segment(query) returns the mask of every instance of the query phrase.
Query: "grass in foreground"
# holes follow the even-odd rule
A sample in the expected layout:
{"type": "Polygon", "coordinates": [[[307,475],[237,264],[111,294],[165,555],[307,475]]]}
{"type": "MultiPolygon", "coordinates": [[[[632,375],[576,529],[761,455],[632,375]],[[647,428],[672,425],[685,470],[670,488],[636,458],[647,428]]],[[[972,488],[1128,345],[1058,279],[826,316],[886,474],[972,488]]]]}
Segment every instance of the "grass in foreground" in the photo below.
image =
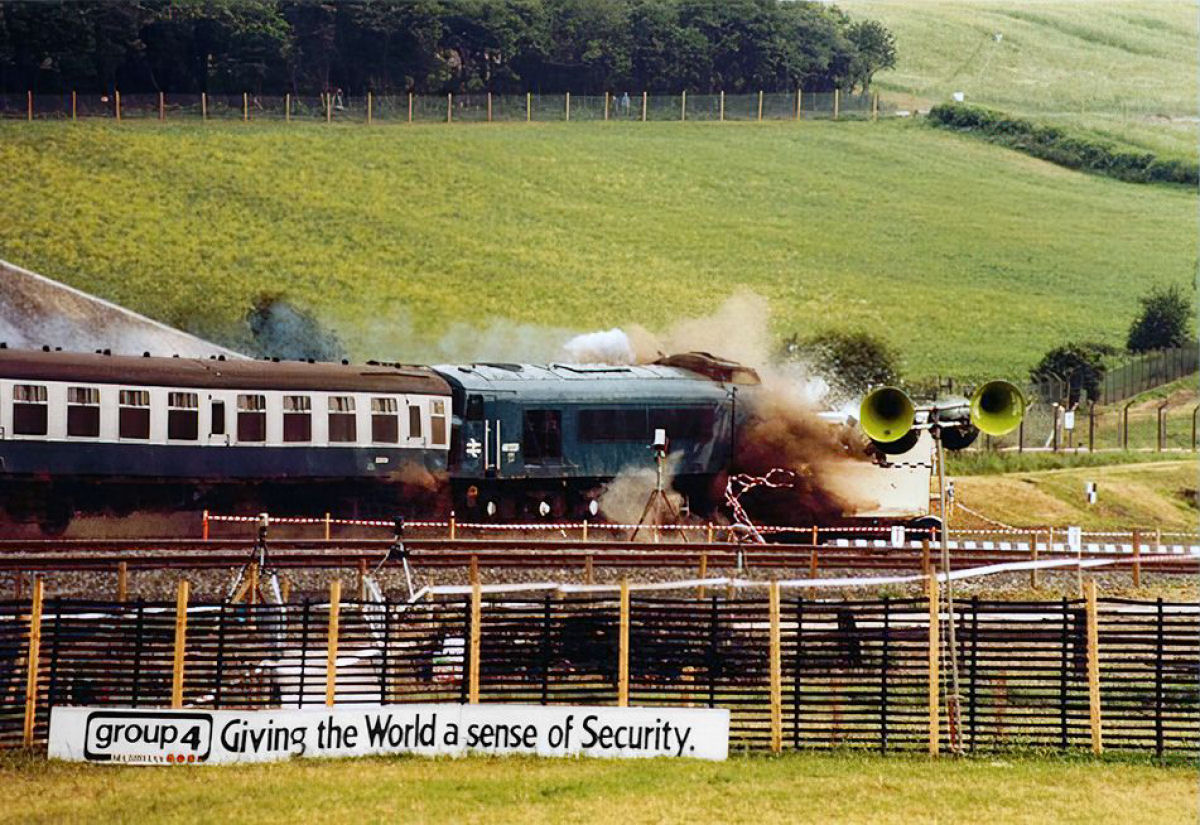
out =
{"type": "Polygon", "coordinates": [[[982,758],[959,761],[849,754],[799,754],[780,758],[742,757],[721,763],[466,758],[459,760],[388,758],[322,762],[302,761],[263,766],[190,768],[113,768],[47,763],[39,757],[4,757],[0,763],[0,783],[5,789],[0,822],[247,822],[262,823],[335,822],[542,823],[582,822],[594,825],[654,822],[708,823],[775,822],[931,823],[936,822],[1142,824],[1195,821],[1198,798],[1194,766],[1167,767],[1076,758],[982,758]]]}
{"type": "MultiPolygon", "coordinates": [[[[908,376],[1021,377],[1043,352],[1070,339],[1122,342],[1139,297],[1150,285],[1192,278],[1195,193],[1171,187],[1126,184],[1075,172],[916,122],[415,125],[307,124],[0,123],[0,183],[8,207],[0,227],[0,256],[203,335],[237,322],[260,292],[281,292],[341,330],[356,356],[404,360],[556,358],[569,332],[637,323],[659,331],[681,317],[706,316],[740,286],[762,293],[774,307],[772,330],[779,337],[831,327],[878,330],[902,349],[908,376]]],[[[729,349],[729,337],[705,346],[729,349]]]]}

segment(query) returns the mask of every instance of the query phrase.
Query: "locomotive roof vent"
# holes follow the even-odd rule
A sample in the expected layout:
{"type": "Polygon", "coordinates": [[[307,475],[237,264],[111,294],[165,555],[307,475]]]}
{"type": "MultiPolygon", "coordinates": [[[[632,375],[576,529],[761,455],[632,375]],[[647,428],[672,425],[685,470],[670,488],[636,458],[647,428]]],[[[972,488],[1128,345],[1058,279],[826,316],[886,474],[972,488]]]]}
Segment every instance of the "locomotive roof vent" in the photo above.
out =
{"type": "Polygon", "coordinates": [[[728,383],[747,385],[756,385],[762,382],[754,369],[733,361],[721,358],[706,352],[689,352],[660,357],[654,363],[659,365],[685,369],[697,372],[717,381],[728,383]]]}

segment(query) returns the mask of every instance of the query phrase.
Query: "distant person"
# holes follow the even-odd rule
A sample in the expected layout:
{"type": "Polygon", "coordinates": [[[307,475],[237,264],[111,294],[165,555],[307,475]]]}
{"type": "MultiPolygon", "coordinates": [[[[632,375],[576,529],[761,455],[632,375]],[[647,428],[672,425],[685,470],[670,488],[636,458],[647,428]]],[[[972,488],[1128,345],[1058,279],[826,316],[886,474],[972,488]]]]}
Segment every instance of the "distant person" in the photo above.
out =
{"type": "Polygon", "coordinates": [[[628,116],[630,109],[630,98],[628,92],[624,92],[620,100],[620,104],[623,115],[628,116]]]}
{"type": "Polygon", "coordinates": [[[337,89],[336,87],[334,108],[339,111],[344,110],[343,95],[342,89],[339,86],[337,89]]]}

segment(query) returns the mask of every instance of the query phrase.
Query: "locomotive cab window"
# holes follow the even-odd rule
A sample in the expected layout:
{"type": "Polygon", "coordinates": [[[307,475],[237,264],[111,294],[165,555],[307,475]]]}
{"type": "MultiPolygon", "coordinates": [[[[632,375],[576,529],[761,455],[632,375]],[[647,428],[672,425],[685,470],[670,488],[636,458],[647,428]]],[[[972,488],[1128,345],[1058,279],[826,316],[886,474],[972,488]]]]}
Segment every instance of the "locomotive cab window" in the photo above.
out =
{"type": "Polygon", "coordinates": [[[264,442],[266,438],[266,401],[264,395],[254,394],[239,394],[237,401],[238,408],[237,419],[237,441],[242,442],[264,442]]]}
{"type": "Polygon", "coordinates": [[[310,442],[312,438],[311,398],[307,396],[285,395],[283,399],[283,440],[290,443],[305,442],[310,442]]]}
{"type": "Polygon", "coordinates": [[[355,399],[350,396],[331,396],[328,400],[328,421],[329,441],[333,443],[357,442],[356,413],[355,399]]]}
{"type": "Polygon", "coordinates": [[[28,385],[18,384],[13,387],[13,433],[19,435],[47,435],[47,387],[39,385],[28,385]]]}
{"type": "Polygon", "coordinates": [[[483,420],[484,414],[483,399],[481,395],[476,394],[472,394],[467,397],[465,408],[465,419],[469,421],[478,421],[483,420]]]}
{"type": "Polygon", "coordinates": [[[447,443],[447,431],[445,402],[441,400],[435,400],[431,402],[431,428],[430,439],[432,444],[436,446],[445,446],[447,443]]]}
{"type": "Polygon", "coordinates": [[[525,462],[534,464],[560,461],[562,456],[561,410],[526,410],[524,414],[523,427],[523,449],[525,462]]]}
{"type": "Polygon", "coordinates": [[[417,406],[408,406],[409,428],[408,437],[411,439],[419,439],[422,435],[422,422],[421,409],[417,406]]]}
{"type": "Polygon", "coordinates": [[[124,439],[150,439],[150,392],[143,390],[121,390],[119,394],[119,438],[124,439]]]}
{"type": "Polygon", "coordinates": [[[399,439],[398,399],[383,397],[372,397],[371,402],[372,441],[378,443],[397,443],[399,439]]]}
{"type": "Polygon", "coordinates": [[[67,387],[67,435],[73,437],[98,437],[100,433],[100,389],[89,387],[67,387]]]}
{"type": "MultiPolygon", "coordinates": [[[[181,392],[169,392],[168,397],[168,409],[167,436],[169,440],[178,440],[195,441],[198,437],[198,397],[197,393],[181,392]]],[[[221,409],[223,417],[223,404],[221,409]]]]}

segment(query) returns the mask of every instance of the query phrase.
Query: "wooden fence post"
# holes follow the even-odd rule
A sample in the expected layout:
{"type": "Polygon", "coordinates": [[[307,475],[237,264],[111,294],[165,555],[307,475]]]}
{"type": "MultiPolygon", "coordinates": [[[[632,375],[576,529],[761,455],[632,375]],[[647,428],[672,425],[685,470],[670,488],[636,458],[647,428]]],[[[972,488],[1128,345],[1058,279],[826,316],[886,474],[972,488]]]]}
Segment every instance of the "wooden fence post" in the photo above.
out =
{"type": "Polygon", "coordinates": [[[249,118],[248,99],[248,93],[243,92],[243,122],[248,122],[249,118]]]}
{"type": "Polygon", "coordinates": [[[34,106],[33,99],[33,94],[31,90],[27,90],[27,121],[32,123],[33,117],[33,110],[34,106]]]}
{"type": "Polygon", "coordinates": [[[833,117],[835,121],[839,119],[840,107],[840,90],[835,87],[834,94],[833,117]]]}
{"type": "Polygon", "coordinates": [[[681,94],[681,121],[686,121],[686,90],[683,90],[681,94]]]}
{"type": "Polygon", "coordinates": [[[531,121],[531,92],[527,92],[526,97],[526,121],[529,122],[531,121]]]}
{"type": "Polygon", "coordinates": [[[326,698],[326,706],[332,707],[335,703],[336,693],[338,644],[341,594],[341,584],[340,579],[335,579],[330,583],[330,588],[327,642],[326,698]]]}
{"type": "MultiPolygon", "coordinates": [[[[698,578],[703,579],[707,578],[707,572],[708,560],[707,553],[701,553],[699,561],[698,578]]],[[[706,597],[706,587],[702,584],[697,587],[696,598],[703,601],[706,597]]]]}
{"type": "Polygon", "coordinates": [[[921,568],[922,575],[928,577],[931,573],[930,540],[927,538],[922,541],[921,568]]]}
{"type": "Polygon", "coordinates": [[[41,629],[44,594],[43,580],[38,577],[34,579],[28,634],[27,669],[23,738],[24,746],[29,747],[33,745],[34,732],[36,717],[40,655],[41,629]]]}
{"type": "Polygon", "coordinates": [[[323,520],[324,535],[324,539],[328,541],[331,537],[331,516],[329,512],[325,512],[323,520]]]}
{"type": "Polygon", "coordinates": [[[937,756],[940,748],[939,718],[940,714],[940,615],[938,582],[936,576],[931,574],[927,580],[927,593],[929,605],[928,632],[929,639],[928,662],[928,751],[930,756],[937,756]]]}
{"type": "Polygon", "coordinates": [[[165,97],[164,92],[160,91],[158,94],[158,118],[160,122],[165,121],[165,97]]]}
{"type": "Polygon", "coordinates": [[[333,95],[329,93],[325,93],[324,96],[326,120],[327,124],[332,122],[332,105],[333,95]]]}
{"type": "Polygon", "coordinates": [[[478,575],[477,567],[473,566],[472,571],[471,613],[469,647],[468,704],[479,704],[480,684],[479,676],[482,602],[481,586],[478,575]]]}
{"type": "MultiPolygon", "coordinates": [[[[1039,558],[1039,553],[1037,545],[1038,535],[1037,531],[1033,531],[1030,536],[1030,553],[1031,561],[1036,563],[1039,558]]],[[[1037,568],[1030,569],[1030,583],[1031,589],[1037,590],[1039,586],[1039,572],[1037,568]]]]}
{"type": "Polygon", "coordinates": [[[189,591],[189,582],[185,579],[181,579],[178,585],[177,594],[172,678],[171,707],[177,709],[183,706],[183,693],[185,674],[185,662],[189,591]]]}
{"type": "MultiPolygon", "coordinates": [[[[367,96],[367,124],[372,126],[373,118],[373,92],[368,91],[367,96]]],[[[490,114],[490,92],[489,94],[489,116],[490,114]]]]}
{"type": "Polygon", "coordinates": [[[641,118],[642,122],[646,122],[647,118],[647,113],[648,93],[645,91],[643,91],[642,96],[642,105],[641,118]]]}
{"type": "Polygon", "coordinates": [[[456,518],[455,513],[452,509],[450,513],[448,525],[449,537],[453,541],[456,537],[456,518]]]}
{"type": "Polygon", "coordinates": [[[120,603],[126,603],[128,592],[128,567],[127,562],[122,561],[118,563],[117,590],[117,601],[120,603]]]}
{"type": "Polygon", "coordinates": [[[447,93],[447,114],[446,123],[452,123],[453,93],[447,93]]]}
{"type": "Polygon", "coordinates": [[[620,588],[619,615],[618,683],[618,699],[617,703],[619,707],[627,707],[629,702],[629,640],[630,606],[629,586],[627,578],[622,578],[620,588]]]}
{"type": "Polygon", "coordinates": [[[365,558],[360,558],[358,562],[357,577],[357,598],[360,603],[366,601],[367,562],[365,558]]]}
{"type": "Polygon", "coordinates": [[[569,122],[570,118],[570,93],[568,90],[565,94],[565,121],[569,122]]]}
{"type": "Polygon", "coordinates": [[[725,93],[722,89],[719,94],[719,121],[722,122],[725,120],[725,93]]]}
{"type": "Polygon", "coordinates": [[[119,90],[114,90],[115,117],[117,122],[121,122],[122,115],[121,108],[121,99],[119,90]]]}
{"type": "Polygon", "coordinates": [[[582,539],[584,542],[588,541],[589,535],[589,524],[586,518],[582,522],[582,539]]]}
{"type": "Polygon", "coordinates": [[[764,94],[761,89],[758,94],[757,117],[757,121],[761,122],[763,118],[763,100],[764,94]]]}
{"type": "Polygon", "coordinates": [[[584,579],[584,583],[590,585],[594,583],[593,555],[590,553],[585,556],[584,579]]]}
{"type": "Polygon", "coordinates": [[[1099,655],[1097,589],[1095,580],[1088,580],[1086,587],[1087,648],[1088,681],[1089,687],[1089,707],[1092,747],[1094,755],[1100,755],[1103,751],[1101,702],[1099,674],[1099,655]]]}
{"type": "Polygon", "coordinates": [[[1132,573],[1133,586],[1138,589],[1141,584],[1141,567],[1140,554],[1141,552],[1139,531],[1135,530],[1132,533],[1132,554],[1133,558],[1132,573]]]}
{"type": "Polygon", "coordinates": [[[771,749],[773,753],[778,754],[782,751],[782,668],[780,606],[780,590],[778,580],[772,580],[769,590],[769,617],[770,631],[769,635],[770,653],[770,707],[771,749]]]}
{"type": "Polygon", "coordinates": [[[71,120],[74,122],[77,118],[77,92],[74,90],[72,90],[71,95],[71,120]]]}
{"type": "Polygon", "coordinates": [[[285,94],[285,122],[290,124],[291,118],[291,97],[290,92],[285,94]]]}
{"type": "Polygon", "coordinates": [[[603,119],[607,122],[609,118],[610,93],[606,90],[604,94],[604,115],[603,119]]]}
{"type": "Polygon", "coordinates": [[[201,96],[201,104],[202,122],[207,122],[207,93],[202,91],[201,96]]]}
{"type": "Polygon", "coordinates": [[[492,105],[492,92],[488,91],[487,94],[487,122],[491,123],[493,118],[492,105]]]}

